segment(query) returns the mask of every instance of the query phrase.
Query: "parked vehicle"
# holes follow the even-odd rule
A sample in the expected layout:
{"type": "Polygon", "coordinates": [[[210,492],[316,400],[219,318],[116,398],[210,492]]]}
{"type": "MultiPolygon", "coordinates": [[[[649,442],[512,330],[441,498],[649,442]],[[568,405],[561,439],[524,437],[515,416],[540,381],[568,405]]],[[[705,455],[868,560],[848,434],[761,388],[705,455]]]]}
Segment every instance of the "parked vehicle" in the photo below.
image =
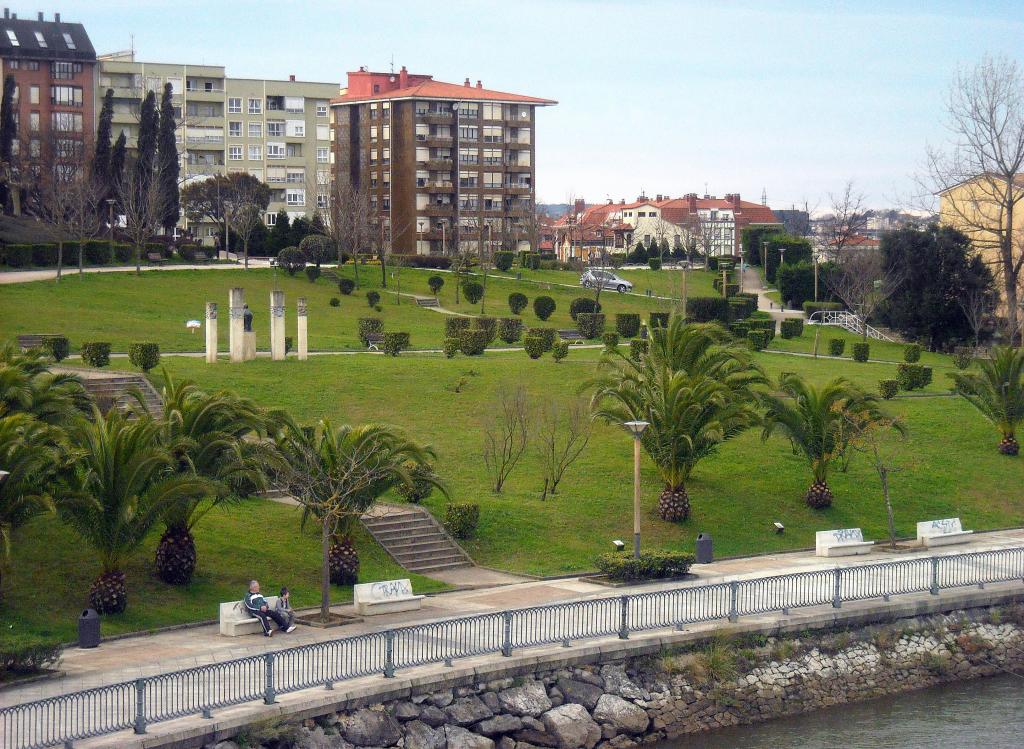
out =
{"type": "Polygon", "coordinates": [[[618,276],[614,273],[606,270],[588,269],[580,276],[580,283],[583,288],[597,288],[610,289],[622,293],[632,291],[633,287],[632,283],[618,276]]]}

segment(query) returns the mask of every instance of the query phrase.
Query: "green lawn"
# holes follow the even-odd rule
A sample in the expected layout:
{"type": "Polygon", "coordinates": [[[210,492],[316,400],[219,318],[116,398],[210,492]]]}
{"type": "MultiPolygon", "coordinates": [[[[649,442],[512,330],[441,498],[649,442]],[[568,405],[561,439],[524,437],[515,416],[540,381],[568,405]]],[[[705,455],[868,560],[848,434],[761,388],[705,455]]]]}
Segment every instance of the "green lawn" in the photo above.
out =
{"type": "MultiPolygon", "coordinates": [[[[773,350],[806,353],[813,353],[815,336],[818,331],[818,354],[828,356],[830,339],[837,338],[845,341],[843,357],[851,360],[853,343],[863,342],[862,336],[835,326],[805,325],[802,337],[785,340],[777,335],[768,347],[773,350]]],[[[906,344],[868,339],[870,350],[869,357],[874,360],[894,362],[903,362],[906,344]]],[[[940,377],[939,370],[949,371],[955,367],[949,355],[923,350],[919,363],[936,368],[936,377],[940,377]]]]}
{"type": "MultiPolygon", "coordinates": [[[[634,293],[645,294],[648,289],[656,296],[680,298],[683,270],[663,269],[658,271],[644,270],[615,270],[616,274],[634,284],[634,293]]],[[[543,283],[566,284],[578,287],[580,274],[574,271],[536,270],[523,270],[515,268],[507,273],[496,272],[497,275],[513,278],[518,274],[522,275],[523,280],[543,283]]],[[[702,270],[686,271],[687,292],[689,296],[718,296],[713,287],[713,281],[717,274],[702,270]]],[[[603,299],[606,292],[602,292],[603,299]]]]}

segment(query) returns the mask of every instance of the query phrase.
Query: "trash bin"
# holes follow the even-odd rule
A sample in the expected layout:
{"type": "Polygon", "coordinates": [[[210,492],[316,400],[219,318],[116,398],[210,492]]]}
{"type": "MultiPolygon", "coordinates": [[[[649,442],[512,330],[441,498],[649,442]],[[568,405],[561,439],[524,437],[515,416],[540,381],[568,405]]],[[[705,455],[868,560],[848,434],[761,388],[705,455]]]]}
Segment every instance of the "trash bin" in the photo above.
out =
{"type": "Polygon", "coordinates": [[[713,546],[710,534],[700,533],[697,538],[696,543],[696,563],[704,564],[713,562],[713,546]]]}
{"type": "Polygon", "coordinates": [[[80,648],[92,648],[97,647],[100,643],[100,617],[96,611],[90,608],[83,611],[79,619],[78,626],[78,643],[80,648]]]}

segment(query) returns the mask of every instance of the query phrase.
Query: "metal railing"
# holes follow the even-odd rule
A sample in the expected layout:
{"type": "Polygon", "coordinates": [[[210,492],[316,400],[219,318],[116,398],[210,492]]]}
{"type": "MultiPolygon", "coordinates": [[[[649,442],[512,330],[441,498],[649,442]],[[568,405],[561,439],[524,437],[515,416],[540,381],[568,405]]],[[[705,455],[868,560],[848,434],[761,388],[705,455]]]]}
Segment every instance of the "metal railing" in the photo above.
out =
{"type": "Polygon", "coordinates": [[[1010,548],[927,557],[689,586],[642,593],[573,601],[444,620],[320,642],[75,692],[0,709],[0,745],[8,749],[37,749],[132,728],[141,735],[151,723],[192,715],[210,716],[212,710],[257,700],[272,705],[279,694],[332,685],[339,681],[378,674],[392,678],[397,670],[493,653],[509,657],[517,649],[612,636],[627,640],[630,633],[721,620],[737,621],[738,617],[827,604],[839,609],[845,602],[925,592],[937,595],[944,589],[1024,579],[1024,546],[1010,548]]]}
{"type": "Polygon", "coordinates": [[[863,335],[866,327],[867,337],[877,340],[894,342],[890,336],[867,324],[857,315],[848,311],[828,310],[821,310],[812,314],[808,321],[812,323],[818,323],[824,325],[837,326],[854,333],[863,335]]]}

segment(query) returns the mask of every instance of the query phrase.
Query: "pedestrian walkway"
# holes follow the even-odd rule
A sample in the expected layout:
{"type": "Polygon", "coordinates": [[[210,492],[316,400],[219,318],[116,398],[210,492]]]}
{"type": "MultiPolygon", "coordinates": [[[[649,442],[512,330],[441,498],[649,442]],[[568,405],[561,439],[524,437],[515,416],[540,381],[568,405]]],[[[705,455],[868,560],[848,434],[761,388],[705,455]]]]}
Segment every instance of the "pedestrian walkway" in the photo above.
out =
{"type": "MultiPolygon", "coordinates": [[[[301,627],[291,635],[281,635],[268,639],[258,636],[231,638],[219,636],[217,625],[206,625],[105,642],[93,650],[67,649],[61,666],[64,676],[0,691],[0,708],[92,687],[118,683],[175,670],[216,663],[312,643],[434,621],[554,603],[644,593],[801,572],[830,571],[936,555],[934,549],[895,555],[876,548],[872,553],[858,557],[823,559],[802,551],[730,559],[693,567],[698,579],[690,583],[657,583],[611,588],[586,578],[545,579],[430,595],[420,611],[374,616],[340,628],[324,629],[301,627]]],[[[947,550],[950,554],[1024,546],[1024,528],[975,534],[970,542],[947,550]]],[[[352,605],[332,607],[335,612],[353,614],[352,605]]],[[[871,586],[870,577],[863,584],[871,586]]]]}
{"type": "Polygon", "coordinates": [[[803,310],[784,309],[781,303],[777,303],[767,295],[769,290],[764,285],[760,272],[757,267],[746,265],[743,271],[743,291],[758,294],[758,310],[768,312],[777,322],[787,318],[804,318],[803,310]]]}
{"type": "MultiPolygon", "coordinates": [[[[14,271],[0,272],[0,285],[26,283],[35,281],[56,279],[57,275],[56,269],[40,269],[38,270],[14,271]]],[[[203,264],[141,265],[141,271],[220,270],[242,270],[241,264],[229,263],[205,263],[203,264]]],[[[101,267],[87,267],[82,270],[85,274],[102,273],[134,273],[137,269],[133,266],[105,266],[101,267]]],[[[67,280],[79,274],[78,267],[68,266],[62,270],[62,280],[67,280]]],[[[250,258],[249,268],[270,267],[269,263],[265,260],[259,261],[250,258]]]]}

